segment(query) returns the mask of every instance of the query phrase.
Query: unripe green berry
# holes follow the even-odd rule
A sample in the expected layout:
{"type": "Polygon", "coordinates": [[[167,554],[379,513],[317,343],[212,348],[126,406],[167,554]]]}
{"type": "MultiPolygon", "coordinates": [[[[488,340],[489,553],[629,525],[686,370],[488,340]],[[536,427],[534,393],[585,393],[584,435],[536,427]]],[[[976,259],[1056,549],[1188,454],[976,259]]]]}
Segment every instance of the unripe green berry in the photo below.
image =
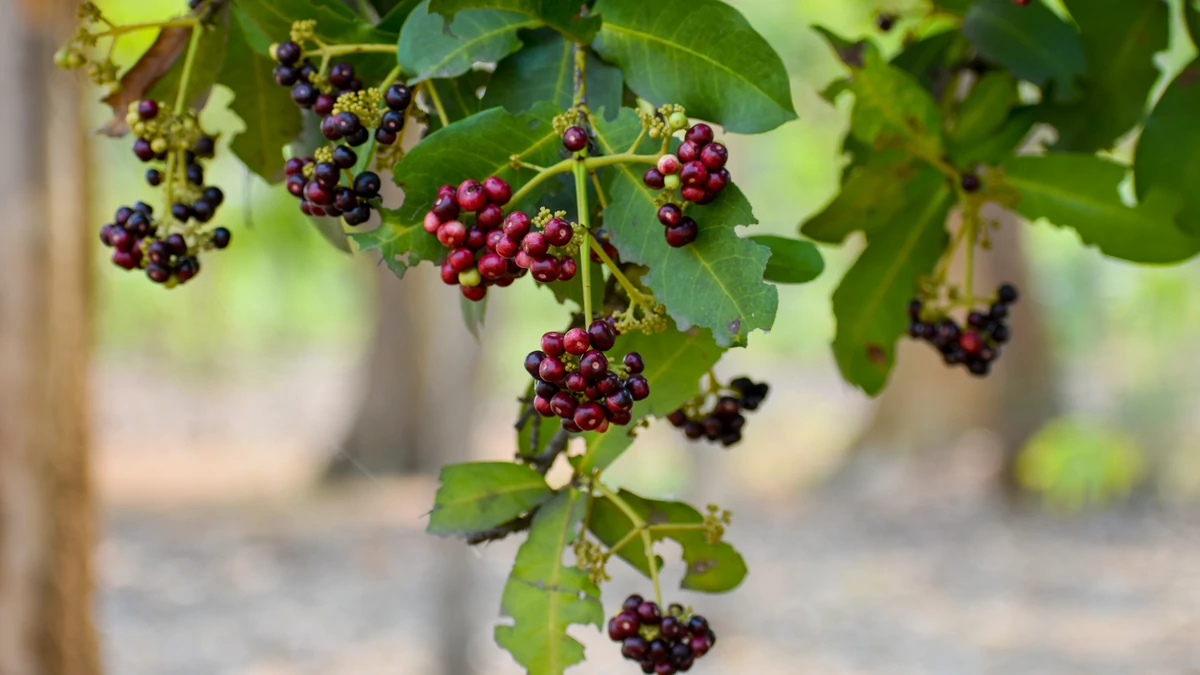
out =
{"type": "Polygon", "coordinates": [[[70,51],[64,48],[57,51],[54,55],[54,63],[61,68],[66,69],[70,67],[70,51]]]}
{"type": "Polygon", "coordinates": [[[664,188],[670,190],[675,190],[679,188],[681,183],[680,176],[677,174],[672,174],[664,176],[664,188]]]}
{"type": "Polygon", "coordinates": [[[165,139],[160,137],[153,140],[151,144],[151,148],[156,154],[160,154],[167,151],[168,147],[168,143],[165,139]]]}
{"type": "Polygon", "coordinates": [[[274,61],[278,61],[277,52],[280,43],[272,43],[269,47],[269,54],[270,58],[274,61]]]}
{"type": "Polygon", "coordinates": [[[67,58],[67,68],[74,69],[82,67],[86,61],[83,55],[77,52],[71,51],[67,58]]]}
{"type": "Polygon", "coordinates": [[[134,111],[127,114],[126,119],[126,123],[132,127],[137,124],[141,121],[139,116],[136,111],[134,111]]]}
{"type": "Polygon", "coordinates": [[[466,271],[459,273],[458,278],[459,283],[464,286],[473,287],[478,286],[482,281],[482,277],[477,268],[474,267],[466,271]]]}
{"type": "Polygon", "coordinates": [[[685,113],[676,111],[670,115],[669,120],[670,125],[673,130],[680,130],[686,128],[689,123],[689,119],[685,113]]]}

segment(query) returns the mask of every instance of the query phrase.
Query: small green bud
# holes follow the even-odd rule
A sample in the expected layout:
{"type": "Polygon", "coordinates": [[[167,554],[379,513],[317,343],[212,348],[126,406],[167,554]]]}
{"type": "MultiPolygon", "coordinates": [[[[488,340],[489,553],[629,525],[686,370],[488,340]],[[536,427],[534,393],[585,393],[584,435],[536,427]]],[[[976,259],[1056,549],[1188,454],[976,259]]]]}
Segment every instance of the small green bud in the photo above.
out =
{"type": "Polygon", "coordinates": [[[279,46],[279,43],[272,43],[269,47],[269,52],[270,58],[274,61],[278,60],[277,54],[277,50],[279,46]]]}
{"type": "Polygon", "coordinates": [[[76,69],[82,67],[86,61],[83,55],[75,51],[71,51],[67,57],[67,68],[72,69],[76,69]]]}
{"type": "Polygon", "coordinates": [[[156,154],[160,154],[166,152],[168,148],[168,144],[165,138],[155,138],[151,143],[151,148],[156,154]]]}
{"type": "Polygon", "coordinates": [[[669,120],[670,125],[673,130],[680,130],[688,127],[689,120],[686,114],[681,112],[675,112],[670,115],[669,120]]]}
{"type": "Polygon", "coordinates": [[[679,188],[681,184],[680,178],[678,174],[670,174],[665,176],[664,177],[664,187],[669,190],[675,190],[679,188]]]}
{"type": "Polygon", "coordinates": [[[458,278],[459,283],[464,286],[473,287],[477,286],[482,282],[482,278],[477,268],[473,268],[459,273],[458,278]]]}
{"type": "Polygon", "coordinates": [[[131,127],[135,126],[140,122],[140,117],[136,111],[132,111],[127,114],[125,119],[126,123],[131,127]]]}

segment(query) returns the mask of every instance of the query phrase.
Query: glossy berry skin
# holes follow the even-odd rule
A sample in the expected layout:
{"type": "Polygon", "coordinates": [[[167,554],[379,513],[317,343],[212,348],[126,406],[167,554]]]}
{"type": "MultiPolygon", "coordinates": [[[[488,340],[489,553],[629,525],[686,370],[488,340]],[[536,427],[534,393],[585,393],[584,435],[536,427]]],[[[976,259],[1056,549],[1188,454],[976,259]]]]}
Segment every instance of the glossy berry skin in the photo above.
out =
{"type": "Polygon", "coordinates": [[[590,338],[587,332],[580,328],[573,328],[568,330],[564,337],[564,347],[567,353],[577,356],[581,356],[587,352],[591,347],[590,338]]]}
{"type": "Polygon", "coordinates": [[[394,144],[398,138],[396,134],[381,128],[375,130],[375,138],[378,143],[389,146],[394,144]]]}
{"type": "Polygon", "coordinates": [[[134,142],[133,149],[134,154],[143,162],[148,162],[154,160],[156,155],[151,146],[151,142],[143,138],[139,138],[134,142]]]}
{"type": "Polygon", "coordinates": [[[560,262],[560,270],[558,280],[561,281],[570,281],[575,278],[578,268],[576,261],[572,258],[563,258],[560,262]]]}
{"type": "Polygon", "coordinates": [[[501,226],[504,218],[504,213],[501,207],[493,203],[488,203],[476,213],[476,222],[478,226],[484,230],[490,230],[501,226]]]}
{"type": "Polygon", "coordinates": [[[680,171],[682,164],[678,156],[671,154],[664,154],[659,159],[656,168],[663,176],[674,174],[680,171]]]}
{"type": "Polygon", "coordinates": [[[962,175],[960,183],[964,192],[971,193],[977,192],[982,186],[980,178],[976,175],[972,173],[966,173],[962,175]]]}
{"type": "Polygon", "coordinates": [[[202,199],[193,203],[191,207],[192,215],[198,222],[205,223],[211,220],[215,213],[216,207],[209,201],[202,199]]]}
{"type": "Polygon", "coordinates": [[[370,139],[371,135],[368,129],[360,126],[360,128],[354,133],[346,137],[346,142],[350,145],[356,147],[363,145],[370,139]]]}
{"type": "Polygon", "coordinates": [[[302,55],[302,50],[298,44],[292,41],[287,41],[277,45],[275,52],[275,58],[280,64],[287,65],[292,65],[298,62],[302,55]]]}
{"type": "Polygon", "coordinates": [[[333,189],[338,183],[341,176],[341,171],[336,165],[330,162],[322,162],[315,165],[313,172],[313,180],[326,189],[333,189]]]}
{"type": "Polygon", "coordinates": [[[342,134],[338,128],[336,117],[329,116],[322,119],[319,127],[322,134],[327,140],[334,141],[338,141],[342,139],[342,134]]]}
{"type": "Polygon", "coordinates": [[[139,117],[143,120],[151,120],[158,116],[159,108],[157,102],[151,99],[140,100],[137,106],[137,112],[139,117]]]}
{"type": "Polygon", "coordinates": [[[388,111],[382,117],[380,123],[380,128],[391,133],[398,133],[403,130],[405,123],[405,118],[403,113],[395,111],[388,111]]]}
{"type": "Polygon", "coordinates": [[[714,137],[713,129],[709,125],[702,123],[698,123],[690,128],[685,135],[685,141],[692,142],[700,146],[704,146],[713,141],[714,137]]]}
{"type": "Polygon", "coordinates": [[[181,257],[187,253],[187,246],[186,241],[181,234],[176,233],[168,236],[165,243],[170,253],[181,257]]]}
{"type": "Polygon", "coordinates": [[[636,618],[636,612],[638,608],[645,600],[642,595],[633,594],[626,599],[623,604],[623,610],[632,614],[636,618]]]}
{"type": "Polygon", "coordinates": [[[460,207],[466,211],[473,212],[480,210],[487,204],[487,195],[481,183],[474,180],[466,180],[457,188],[457,200],[460,207]]]}
{"type": "Polygon", "coordinates": [[[355,77],[354,68],[348,63],[344,62],[340,62],[333,65],[330,69],[328,76],[331,84],[342,89],[347,88],[351,83],[355,77]]]}
{"type": "Polygon", "coordinates": [[[542,349],[547,355],[557,357],[565,353],[564,340],[563,334],[558,332],[548,332],[542,336],[541,343],[542,349]]]}
{"type": "Polygon", "coordinates": [[[666,226],[673,226],[679,223],[683,216],[682,210],[676,204],[664,204],[658,211],[657,215],[660,222],[666,226]]]}
{"type": "Polygon", "coordinates": [[[698,236],[698,226],[694,220],[689,217],[684,217],[677,226],[671,227],[666,230],[666,240],[669,245],[676,248],[680,248],[688,245],[695,241],[698,236]]]}
{"type": "Polygon", "coordinates": [[[524,362],[524,368],[532,377],[537,378],[540,376],[540,364],[547,356],[544,352],[538,351],[534,351],[527,355],[524,362]]]}
{"type": "Polygon", "coordinates": [[[591,347],[602,352],[607,351],[615,345],[616,338],[616,334],[612,327],[605,321],[598,320],[589,325],[587,331],[591,347]]]}
{"type": "Polygon", "coordinates": [[[564,246],[570,242],[574,233],[573,228],[569,222],[561,218],[553,218],[546,223],[543,233],[547,243],[553,246],[564,246]]]}
{"type": "Polygon", "coordinates": [[[522,248],[527,254],[535,259],[545,255],[548,251],[549,245],[544,235],[538,232],[531,232],[524,237],[522,243],[522,248]]]}
{"type": "MultiPolygon", "coordinates": [[[[646,658],[649,647],[649,642],[643,637],[635,633],[622,639],[621,653],[627,659],[637,661],[641,661],[646,658]]],[[[610,629],[610,636],[613,634],[610,629]]]]}
{"type": "Polygon", "coordinates": [[[303,172],[304,162],[301,158],[294,157],[285,161],[284,171],[285,175],[290,176],[300,175],[303,172]]]}
{"type": "Polygon", "coordinates": [[[465,225],[458,221],[450,221],[440,225],[437,231],[437,237],[440,243],[449,248],[457,248],[465,243],[467,236],[467,229],[465,225]]]}
{"type": "Polygon", "coordinates": [[[503,232],[515,243],[519,243],[526,235],[530,229],[531,222],[528,216],[522,212],[517,211],[512,213],[507,216],[503,224],[503,232]]]}
{"type": "Polygon", "coordinates": [[[681,168],[680,175],[681,184],[686,187],[702,187],[708,179],[709,174],[708,170],[702,162],[698,161],[690,161],[681,168]]]}
{"type": "Polygon", "coordinates": [[[354,190],[361,198],[370,199],[377,197],[381,188],[381,180],[377,173],[365,171],[356,176],[354,182],[354,190]]]}
{"type": "Polygon", "coordinates": [[[357,163],[358,159],[357,153],[352,149],[346,146],[339,145],[335,147],[332,153],[333,164],[340,169],[351,169],[357,163]]]}
{"type": "Polygon", "coordinates": [[[560,264],[557,258],[550,256],[541,258],[537,258],[533,260],[529,267],[531,276],[538,282],[547,283],[558,280],[559,275],[561,271],[560,264]]]}
{"type": "Polygon", "coordinates": [[[318,115],[327,116],[331,114],[337,100],[332,95],[321,93],[317,97],[313,105],[313,112],[318,115]]]}
{"type": "Polygon", "coordinates": [[[627,612],[623,612],[610,619],[608,626],[608,633],[610,638],[614,641],[624,641],[637,635],[639,623],[635,615],[627,612]]]}
{"type": "Polygon", "coordinates": [[[212,238],[212,242],[215,248],[220,249],[225,249],[231,241],[231,233],[227,228],[221,227],[213,229],[212,238]]]}
{"type": "Polygon", "coordinates": [[[473,252],[466,248],[456,248],[449,253],[447,259],[450,265],[456,272],[463,272],[475,267],[475,261],[473,252]]]}
{"type": "Polygon", "coordinates": [[[588,144],[588,137],[586,131],[582,128],[578,126],[572,126],[564,132],[562,141],[565,148],[571,152],[578,152],[584,150],[588,144]]]}
{"type": "Polygon", "coordinates": [[[594,380],[601,377],[607,372],[608,366],[608,361],[606,356],[602,352],[593,349],[585,353],[581,358],[579,364],[579,372],[583,374],[586,378],[594,380]]]}
{"type": "Polygon", "coordinates": [[[643,181],[646,186],[657,191],[663,189],[665,185],[664,176],[657,168],[652,168],[647,170],[643,176],[643,181]]]}
{"type": "Polygon", "coordinates": [[[359,203],[351,209],[345,211],[343,215],[343,219],[348,225],[353,226],[361,225],[370,219],[372,210],[368,204],[364,203],[359,203]]]}
{"type": "Polygon", "coordinates": [[[303,108],[311,108],[315,102],[318,92],[309,83],[301,82],[294,85],[291,91],[291,96],[294,102],[299,106],[303,108]]]}
{"type": "Polygon", "coordinates": [[[592,431],[597,430],[606,419],[604,409],[601,405],[590,401],[581,404],[577,407],[573,415],[573,420],[576,425],[584,431],[592,431]]]}
{"type": "Polygon", "coordinates": [[[385,103],[390,110],[397,111],[402,111],[408,108],[412,101],[412,94],[409,87],[400,83],[394,83],[385,93],[384,97],[385,103]]]}
{"type": "Polygon", "coordinates": [[[624,357],[623,364],[630,375],[639,374],[644,371],[645,365],[642,356],[636,352],[631,352],[624,357]]]}
{"type": "Polygon", "coordinates": [[[677,155],[681,163],[685,164],[694,161],[698,161],[700,156],[701,146],[691,141],[685,141],[677,150],[677,155]]]}
{"type": "Polygon", "coordinates": [[[460,210],[459,206],[453,194],[447,195],[439,195],[432,206],[431,211],[443,222],[453,220],[459,216],[460,210]]]}
{"type": "Polygon", "coordinates": [[[662,615],[659,607],[655,602],[647,601],[641,604],[637,609],[638,617],[642,624],[649,625],[659,625],[662,620],[662,615]]]}
{"type": "Polygon", "coordinates": [[[309,181],[305,187],[304,194],[305,198],[309,201],[319,205],[328,205],[332,203],[332,191],[315,181],[309,181]]]}
{"type": "Polygon", "coordinates": [[[572,419],[577,409],[578,405],[576,401],[571,395],[564,392],[559,392],[550,399],[550,406],[553,413],[559,417],[565,419],[572,419]]]}
{"type": "Polygon", "coordinates": [[[728,171],[724,168],[720,168],[709,172],[708,179],[703,186],[706,193],[714,196],[724,190],[727,186],[731,179],[728,171]]]}
{"type": "Polygon", "coordinates": [[[720,143],[711,143],[704,146],[700,154],[700,160],[707,169],[714,170],[724,167],[728,160],[728,152],[726,147],[720,143]]]}
{"type": "Polygon", "coordinates": [[[474,302],[480,302],[486,295],[487,291],[487,287],[483,285],[471,286],[460,285],[460,293],[466,298],[474,302]]]}
{"type": "Polygon", "coordinates": [[[639,374],[630,376],[626,383],[626,387],[635,401],[641,401],[648,397],[650,393],[649,383],[644,376],[639,374]]]}
{"type": "Polygon", "coordinates": [[[562,381],[566,374],[565,366],[560,360],[554,357],[547,357],[541,361],[539,368],[539,378],[545,381],[556,383],[562,381]]]}
{"type": "Polygon", "coordinates": [[[296,84],[299,79],[299,72],[294,68],[283,65],[278,65],[273,70],[272,76],[277,85],[284,87],[290,87],[296,84]]]}
{"type": "Polygon", "coordinates": [[[512,194],[511,186],[507,182],[500,178],[495,176],[490,176],[483,183],[483,187],[489,202],[499,206],[504,206],[510,201],[512,194]]]}

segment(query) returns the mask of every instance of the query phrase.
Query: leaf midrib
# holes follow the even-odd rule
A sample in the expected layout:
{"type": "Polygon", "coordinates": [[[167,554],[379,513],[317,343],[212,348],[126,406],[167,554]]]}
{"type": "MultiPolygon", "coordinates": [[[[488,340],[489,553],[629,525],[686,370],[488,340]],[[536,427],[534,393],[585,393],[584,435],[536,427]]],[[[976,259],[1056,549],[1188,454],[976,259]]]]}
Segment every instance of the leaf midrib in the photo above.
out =
{"type": "MultiPolygon", "coordinates": [[[[508,24],[487,32],[480,34],[469,40],[461,42],[460,46],[450,52],[440,61],[426,68],[417,81],[431,78],[438,71],[471,47],[497,36],[507,32],[514,32],[523,28],[530,28],[541,25],[541,21],[531,19],[518,23],[508,24]]],[[[525,15],[515,12],[504,12],[510,14],[521,16],[525,15]]]]}
{"type": "Polygon", "coordinates": [[[549,487],[543,482],[532,481],[526,484],[509,486],[482,494],[477,494],[435,505],[433,512],[444,510],[448,508],[471,504],[526,491],[550,491],[549,487]]]}

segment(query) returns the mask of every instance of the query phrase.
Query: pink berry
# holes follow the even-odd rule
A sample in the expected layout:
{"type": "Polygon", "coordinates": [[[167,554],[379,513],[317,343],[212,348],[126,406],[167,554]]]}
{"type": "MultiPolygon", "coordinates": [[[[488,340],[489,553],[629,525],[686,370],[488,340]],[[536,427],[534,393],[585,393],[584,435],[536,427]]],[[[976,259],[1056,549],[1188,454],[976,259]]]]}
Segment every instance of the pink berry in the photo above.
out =
{"type": "Polygon", "coordinates": [[[583,328],[573,328],[568,330],[564,337],[564,346],[567,352],[573,355],[580,356],[587,352],[591,346],[589,334],[583,328]]]}
{"type": "Polygon", "coordinates": [[[452,220],[442,224],[438,229],[437,234],[438,241],[448,248],[456,248],[460,246],[465,242],[467,235],[467,229],[464,224],[456,220],[452,220]]]}
{"type": "Polygon", "coordinates": [[[423,225],[424,229],[431,234],[435,234],[442,223],[442,222],[432,210],[424,216],[423,225]]]}
{"type": "Polygon", "coordinates": [[[677,173],[680,169],[681,165],[680,158],[671,154],[667,154],[660,157],[657,164],[657,169],[663,176],[677,173]]]}

